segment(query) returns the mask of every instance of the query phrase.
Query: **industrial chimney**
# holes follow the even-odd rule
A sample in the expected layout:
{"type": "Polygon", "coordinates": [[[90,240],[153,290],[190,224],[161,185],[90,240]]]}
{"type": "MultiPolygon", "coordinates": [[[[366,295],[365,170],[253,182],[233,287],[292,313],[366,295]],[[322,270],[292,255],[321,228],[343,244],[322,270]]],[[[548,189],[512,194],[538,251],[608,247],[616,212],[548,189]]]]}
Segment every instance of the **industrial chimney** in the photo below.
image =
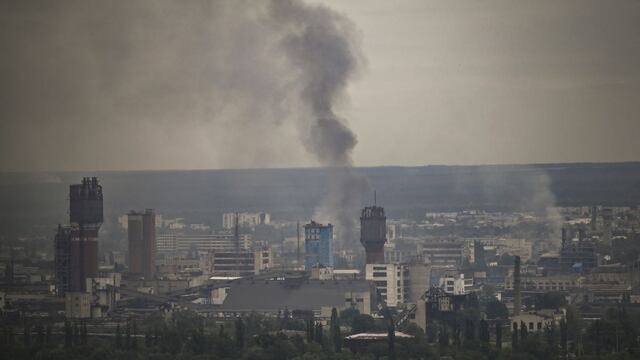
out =
{"type": "Polygon", "coordinates": [[[515,256],[514,267],[514,308],[513,312],[514,316],[519,315],[521,310],[521,278],[520,273],[521,261],[519,256],[515,256]]]}

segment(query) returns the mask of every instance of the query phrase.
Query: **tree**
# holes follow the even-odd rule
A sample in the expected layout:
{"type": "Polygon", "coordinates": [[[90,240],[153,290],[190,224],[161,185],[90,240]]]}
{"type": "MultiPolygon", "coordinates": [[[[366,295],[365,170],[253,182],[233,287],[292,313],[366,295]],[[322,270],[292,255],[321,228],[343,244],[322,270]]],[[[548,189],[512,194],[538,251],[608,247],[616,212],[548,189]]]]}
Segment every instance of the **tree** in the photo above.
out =
{"type": "Polygon", "coordinates": [[[125,327],[125,348],[128,349],[131,347],[131,328],[130,323],[131,322],[127,321],[125,327]]]}
{"type": "Polygon", "coordinates": [[[512,339],[512,350],[515,351],[518,349],[518,327],[517,322],[514,322],[513,324],[512,339]]]}
{"type": "Polygon", "coordinates": [[[353,307],[349,308],[347,308],[341,311],[339,315],[340,319],[343,323],[350,323],[353,317],[356,315],[360,314],[359,310],[353,307]]]}
{"type": "Polygon", "coordinates": [[[493,299],[486,304],[486,316],[490,319],[504,319],[508,318],[508,310],[506,305],[496,299],[493,299]]]}
{"type": "Polygon", "coordinates": [[[323,328],[322,324],[318,322],[316,325],[315,334],[315,341],[322,346],[324,346],[323,335],[323,328]]]}
{"type": "Polygon", "coordinates": [[[31,345],[31,340],[30,327],[29,325],[25,325],[24,327],[23,334],[23,343],[26,348],[29,348],[31,345]]]}
{"type": "Polygon", "coordinates": [[[340,330],[339,320],[338,318],[337,309],[334,307],[332,310],[330,328],[330,336],[333,346],[335,352],[341,352],[342,340],[340,330]]]}
{"type": "Polygon", "coordinates": [[[484,343],[485,344],[489,344],[490,340],[489,326],[487,321],[483,319],[480,321],[479,330],[479,335],[480,341],[484,343]]]}
{"type": "Polygon", "coordinates": [[[13,327],[10,326],[8,330],[8,337],[7,341],[9,346],[12,347],[15,343],[14,331],[13,327]]]}
{"type": "Polygon", "coordinates": [[[83,321],[82,323],[81,336],[81,341],[82,345],[87,345],[88,341],[88,335],[86,321],[83,321]]]}
{"type": "Polygon", "coordinates": [[[235,335],[236,344],[239,349],[245,348],[244,347],[244,341],[245,343],[244,336],[244,325],[243,321],[241,317],[239,317],[236,322],[235,335]]]}
{"type": "Polygon", "coordinates": [[[137,347],[137,325],[135,320],[133,320],[132,328],[133,334],[133,336],[131,342],[131,347],[134,349],[138,348],[137,347]]]}
{"type": "Polygon", "coordinates": [[[528,332],[526,324],[522,321],[521,320],[520,327],[520,337],[523,343],[527,338],[528,332]]]}
{"type": "Polygon", "coordinates": [[[306,321],[307,325],[307,343],[310,343],[314,341],[315,339],[315,322],[313,321],[313,317],[312,319],[309,319],[306,321]]]}
{"type": "Polygon", "coordinates": [[[116,347],[118,349],[120,349],[122,346],[122,337],[120,325],[118,322],[116,329],[115,337],[116,347]]]}
{"type": "Polygon", "coordinates": [[[287,307],[286,306],[283,313],[282,322],[282,328],[287,329],[289,328],[291,317],[290,313],[287,307]]]}
{"type": "Polygon", "coordinates": [[[153,341],[153,345],[158,345],[159,337],[160,337],[158,327],[154,327],[153,341]]]}
{"type": "Polygon", "coordinates": [[[557,309],[566,305],[567,301],[564,293],[560,292],[554,292],[552,291],[537,295],[534,302],[536,309],[557,309]]]}
{"type": "Polygon", "coordinates": [[[465,342],[472,342],[475,338],[475,330],[473,321],[469,319],[468,318],[465,322],[465,342]]]}
{"type": "Polygon", "coordinates": [[[386,319],[387,317],[388,325],[388,354],[389,360],[396,360],[395,339],[395,323],[388,308],[387,307],[385,314],[386,319]]]}
{"type": "Polygon", "coordinates": [[[67,348],[71,348],[73,343],[73,337],[72,328],[70,323],[67,319],[65,322],[64,328],[65,332],[65,347],[67,348]]]}
{"type": "Polygon", "coordinates": [[[371,331],[375,329],[375,322],[373,318],[369,315],[363,314],[358,314],[353,317],[351,325],[352,333],[360,333],[367,332],[371,331]]]}
{"type": "Polygon", "coordinates": [[[77,322],[74,322],[73,327],[73,342],[74,346],[76,346],[80,344],[80,329],[77,322]]]}
{"type": "Polygon", "coordinates": [[[44,345],[45,341],[44,326],[43,328],[42,324],[38,324],[36,327],[36,343],[39,347],[40,346],[44,345]]]}
{"type": "Polygon", "coordinates": [[[455,347],[459,347],[460,345],[460,336],[461,330],[457,320],[454,319],[453,324],[453,329],[452,333],[453,339],[453,344],[455,347]]]}
{"type": "Polygon", "coordinates": [[[449,345],[449,336],[448,332],[447,327],[446,325],[441,325],[440,330],[438,334],[438,343],[441,348],[447,348],[449,345]]]}
{"type": "Polygon", "coordinates": [[[545,326],[545,335],[548,347],[552,350],[551,351],[555,352],[556,348],[556,335],[555,324],[552,323],[545,326]]]}
{"type": "Polygon", "coordinates": [[[45,337],[45,343],[47,346],[51,345],[52,341],[52,328],[51,324],[48,324],[46,328],[45,337]]]}
{"type": "Polygon", "coordinates": [[[496,324],[496,347],[499,352],[502,348],[502,324],[498,322],[496,324]]]}

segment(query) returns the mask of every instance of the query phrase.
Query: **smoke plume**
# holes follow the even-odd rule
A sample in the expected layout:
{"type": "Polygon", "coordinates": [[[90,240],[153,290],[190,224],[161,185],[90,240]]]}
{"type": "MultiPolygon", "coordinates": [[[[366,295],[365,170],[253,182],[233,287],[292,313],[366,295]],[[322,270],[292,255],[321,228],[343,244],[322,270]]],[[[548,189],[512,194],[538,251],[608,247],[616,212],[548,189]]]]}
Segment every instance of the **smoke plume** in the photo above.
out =
{"type": "Polygon", "coordinates": [[[316,217],[336,224],[336,232],[339,245],[354,245],[356,237],[356,220],[362,197],[368,188],[367,180],[352,171],[351,153],[357,142],[356,137],[343,120],[338,117],[334,111],[337,102],[344,98],[346,85],[357,71],[362,62],[362,56],[353,24],[345,17],[324,7],[305,5],[299,2],[289,1],[273,1],[272,8],[274,17],[283,29],[284,34],[281,45],[289,61],[297,71],[297,82],[300,87],[300,96],[308,114],[299,127],[305,131],[303,137],[306,148],[323,165],[329,168],[329,188],[323,202],[316,212],[316,217]]]}
{"type": "Polygon", "coordinates": [[[229,168],[282,167],[318,165],[332,168],[328,193],[318,213],[322,221],[335,221],[338,230],[353,229],[352,219],[356,219],[359,195],[366,187],[366,182],[351,172],[351,154],[357,139],[335,109],[346,102],[345,88],[363,63],[357,31],[349,19],[323,6],[290,0],[256,1],[241,0],[145,1],[91,1],[61,0],[42,3],[22,1],[0,3],[0,45],[4,49],[0,65],[0,168],[7,170],[124,170],[167,169],[179,163],[181,168],[229,168]]]}

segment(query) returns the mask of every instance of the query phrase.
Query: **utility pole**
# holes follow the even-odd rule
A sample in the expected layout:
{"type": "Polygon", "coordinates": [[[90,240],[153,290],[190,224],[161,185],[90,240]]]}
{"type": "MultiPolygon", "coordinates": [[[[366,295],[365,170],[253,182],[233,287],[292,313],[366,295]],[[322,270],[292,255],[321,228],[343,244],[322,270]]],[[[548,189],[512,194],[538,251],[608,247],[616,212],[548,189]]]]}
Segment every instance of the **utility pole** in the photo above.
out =
{"type": "Polygon", "coordinates": [[[301,222],[297,221],[297,254],[296,252],[297,258],[297,266],[300,267],[300,260],[301,262],[300,255],[300,223],[301,222]]]}
{"type": "Polygon", "coordinates": [[[234,215],[234,235],[235,247],[236,251],[239,251],[240,249],[239,228],[239,216],[238,212],[235,212],[234,215]]]}

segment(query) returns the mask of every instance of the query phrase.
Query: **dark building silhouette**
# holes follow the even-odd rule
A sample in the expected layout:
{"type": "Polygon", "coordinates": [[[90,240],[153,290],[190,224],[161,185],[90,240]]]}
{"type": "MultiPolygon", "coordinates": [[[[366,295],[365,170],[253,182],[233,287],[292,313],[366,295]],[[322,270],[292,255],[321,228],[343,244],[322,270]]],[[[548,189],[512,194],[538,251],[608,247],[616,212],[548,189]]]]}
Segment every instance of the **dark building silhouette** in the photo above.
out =
{"type": "Polygon", "coordinates": [[[474,254],[475,268],[479,270],[483,270],[486,269],[486,262],[484,246],[480,241],[476,240],[475,242],[474,240],[474,254]]]}
{"type": "Polygon", "coordinates": [[[578,229],[578,237],[577,241],[571,239],[567,239],[567,232],[563,227],[562,232],[562,247],[560,251],[559,264],[561,270],[567,272],[567,271],[580,272],[591,269],[598,266],[596,250],[595,244],[590,240],[586,239],[585,231],[582,228],[578,229]]]}
{"type": "Polygon", "coordinates": [[[131,211],[128,215],[128,227],[129,273],[140,275],[147,279],[152,279],[155,274],[156,240],[155,227],[155,212],[151,209],[147,209],[143,212],[131,211]]]}
{"type": "Polygon", "coordinates": [[[521,291],[521,260],[519,256],[515,256],[514,263],[514,272],[513,276],[514,280],[514,298],[513,311],[513,315],[516,316],[520,315],[521,311],[522,304],[521,291]]]}
{"type": "Polygon", "coordinates": [[[98,266],[98,245],[97,240],[100,227],[103,221],[103,197],[102,188],[96,177],[89,178],[85,177],[80,184],[70,185],[69,200],[70,226],[59,225],[57,231],[54,242],[56,287],[57,294],[63,297],[66,292],[84,292],[86,288],[86,279],[97,276],[98,266]]]}
{"type": "Polygon", "coordinates": [[[374,206],[366,207],[362,210],[360,219],[361,225],[361,236],[360,241],[365,249],[367,264],[384,263],[384,245],[386,241],[386,218],[383,207],[374,206]]]}

